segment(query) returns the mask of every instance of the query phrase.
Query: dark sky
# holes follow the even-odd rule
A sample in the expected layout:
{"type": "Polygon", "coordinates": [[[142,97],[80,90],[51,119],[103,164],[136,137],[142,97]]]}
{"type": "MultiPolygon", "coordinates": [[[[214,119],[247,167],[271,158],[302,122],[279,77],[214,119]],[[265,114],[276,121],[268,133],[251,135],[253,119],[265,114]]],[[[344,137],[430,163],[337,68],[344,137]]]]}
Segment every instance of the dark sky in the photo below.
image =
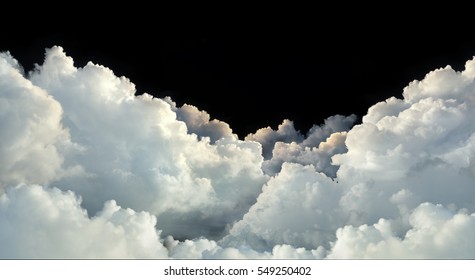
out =
{"type": "Polygon", "coordinates": [[[136,84],[138,93],[146,92],[159,97],[170,96],[179,104],[188,103],[207,111],[212,117],[228,122],[236,133],[243,136],[259,128],[270,125],[275,128],[285,118],[294,120],[297,127],[305,132],[312,124],[320,124],[324,118],[337,114],[356,114],[361,117],[369,106],[390,96],[400,96],[404,86],[414,79],[421,79],[430,70],[450,64],[457,70],[463,69],[464,62],[475,55],[475,39],[444,32],[385,32],[362,30],[353,30],[344,32],[319,32],[286,36],[245,36],[222,39],[201,38],[168,40],[149,36],[125,34],[121,32],[91,33],[51,33],[18,36],[15,32],[4,35],[0,45],[0,50],[9,50],[29,70],[35,62],[42,63],[44,48],[59,45],[63,46],[67,54],[73,57],[77,66],[83,66],[88,60],[110,67],[118,75],[125,75],[136,84]]]}

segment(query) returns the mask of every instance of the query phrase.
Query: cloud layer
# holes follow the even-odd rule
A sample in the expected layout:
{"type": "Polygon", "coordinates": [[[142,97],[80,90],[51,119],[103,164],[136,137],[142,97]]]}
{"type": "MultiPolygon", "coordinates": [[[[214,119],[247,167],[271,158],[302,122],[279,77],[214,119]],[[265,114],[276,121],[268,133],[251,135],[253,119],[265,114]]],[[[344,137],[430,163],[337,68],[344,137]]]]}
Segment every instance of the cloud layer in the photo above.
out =
{"type": "Polygon", "coordinates": [[[428,73],[423,80],[411,82],[403,91],[403,99],[390,98],[371,107],[360,124],[354,125],[357,116],[333,116],[304,133],[297,131],[291,120],[284,120],[276,130],[269,127],[261,129],[241,140],[226,123],[213,119],[205,112],[191,105],[177,106],[170,97],[159,99],[146,94],[136,95],[135,86],[126,77],[116,77],[111,69],[91,63],[79,68],[60,46],[46,50],[45,61],[27,74],[8,52],[0,53],[0,245],[0,258],[473,258],[475,250],[470,245],[474,236],[475,188],[475,133],[475,60],[468,61],[464,71],[458,72],[448,66],[428,73]]]}

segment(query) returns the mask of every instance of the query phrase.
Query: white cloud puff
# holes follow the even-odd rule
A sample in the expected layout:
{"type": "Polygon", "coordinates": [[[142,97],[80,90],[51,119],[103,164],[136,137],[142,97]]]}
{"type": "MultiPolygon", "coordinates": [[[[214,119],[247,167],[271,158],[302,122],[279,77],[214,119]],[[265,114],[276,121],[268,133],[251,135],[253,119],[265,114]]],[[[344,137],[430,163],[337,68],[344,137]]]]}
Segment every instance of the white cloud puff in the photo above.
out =
{"type": "Polygon", "coordinates": [[[63,111],[61,105],[44,90],[34,85],[28,80],[23,77],[22,70],[15,59],[8,53],[1,53],[0,58],[0,129],[2,137],[2,142],[0,146],[0,193],[6,186],[21,183],[46,183],[62,176],[68,171],[63,168],[64,154],[73,148],[69,140],[69,133],[61,124],[63,111]]]}
{"type": "Polygon", "coordinates": [[[0,258],[166,258],[168,253],[165,247],[160,243],[159,234],[155,228],[156,218],[146,212],[136,212],[130,209],[124,209],[116,205],[115,201],[106,202],[103,209],[96,216],[89,218],[87,212],[80,206],[81,200],[70,191],[64,192],[54,188],[47,188],[36,185],[24,185],[9,189],[0,198],[0,242],[2,249],[0,253],[0,258]]]}
{"type": "Polygon", "coordinates": [[[273,130],[269,127],[260,129],[253,134],[249,134],[245,139],[248,141],[258,141],[262,146],[265,160],[262,168],[266,174],[274,175],[280,172],[283,162],[299,163],[305,165],[313,164],[318,172],[322,172],[331,177],[335,177],[338,167],[331,163],[331,158],[333,155],[346,152],[345,140],[347,131],[351,128],[356,119],[355,114],[347,117],[336,115],[326,119],[322,126],[314,125],[305,136],[295,129],[293,122],[286,119],[279,125],[277,130],[273,130]]]}
{"type": "Polygon", "coordinates": [[[164,241],[165,246],[169,251],[170,258],[177,259],[191,258],[196,259],[322,259],[326,252],[322,247],[316,250],[306,250],[304,247],[296,248],[290,245],[276,245],[269,251],[257,251],[245,245],[234,247],[222,247],[217,242],[203,238],[192,240],[179,241],[175,240],[171,237],[167,237],[164,241]]]}
{"type": "Polygon", "coordinates": [[[388,203],[392,196],[405,189],[411,191],[411,204],[403,206],[410,209],[423,202],[447,205],[454,204],[458,208],[468,208],[471,212],[475,210],[471,197],[475,194],[472,187],[474,178],[471,166],[472,143],[475,126],[471,120],[475,115],[474,107],[470,97],[473,93],[474,77],[469,75],[472,63],[467,63],[469,68],[462,72],[456,72],[448,68],[429,73],[423,81],[411,83],[404,91],[405,100],[391,98],[370,108],[362,123],[349,130],[346,141],[348,153],[335,155],[332,160],[339,166],[336,179],[348,188],[340,202],[343,207],[360,217],[358,223],[375,223],[381,218],[393,218],[399,214],[400,205],[388,203]],[[447,74],[457,81],[444,86],[443,92],[439,90],[432,92],[427,88],[437,88],[436,85],[447,79],[447,74]],[[464,90],[461,92],[458,79],[462,79],[464,90]]]}
{"type": "Polygon", "coordinates": [[[262,145],[263,153],[264,158],[268,159],[272,156],[272,151],[276,142],[282,142],[287,143],[294,142],[299,142],[303,140],[303,136],[300,132],[296,130],[292,121],[286,119],[279,125],[277,130],[273,130],[271,127],[262,128],[258,130],[253,134],[250,134],[245,137],[245,140],[250,141],[254,141],[258,142],[262,145]]]}
{"type": "Polygon", "coordinates": [[[230,231],[230,235],[224,239],[224,244],[240,245],[244,242],[259,250],[269,250],[279,244],[290,244],[297,247],[302,247],[310,249],[329,245],[337,228],[344,223],[344,217],[337,206],[340,195],[340,187],[324,174],[316,172],[312,165],[304,166],[293,163],[284,163],[281,172],[266,184],[256,202],[242,220],[235,224],[230,231]]]}
{"type": "Polygon", "coordinates": [[[328,258],[361,259],[365,258],[370,259],[473,259],[475,255],[475,247],[472,241],[475,236],[475,215],[466,213],[463,209],[461,212],[455,213],[442,206],[429,203],[423,203],[414,210],[410,217],[410,223],[411,227],[404,236],[397,236],[392,228],[392,222],[381,218],[375,225],[362,225],[358,227],[346,226],[337,230],[337,239],[328,258]]]}
{"type": "Polygon", "coordinates": [[[218,140],[223,138],[232,137],[237,138],[237,135],[233,134],[231,129],[227,123],[214,119],[210,121],[210,116],[206,111],[201,111],[196,107],[192,105],[185,104],[180,107],[176,107],[176,103],[172,101],[170,97],[167,97],[163,100],[169,103],[172,109],[177,115],[177,120],[185,122],[189,133],[193,133],[201,137],[209,137],[211,142],[214,143],[218,140]]]}

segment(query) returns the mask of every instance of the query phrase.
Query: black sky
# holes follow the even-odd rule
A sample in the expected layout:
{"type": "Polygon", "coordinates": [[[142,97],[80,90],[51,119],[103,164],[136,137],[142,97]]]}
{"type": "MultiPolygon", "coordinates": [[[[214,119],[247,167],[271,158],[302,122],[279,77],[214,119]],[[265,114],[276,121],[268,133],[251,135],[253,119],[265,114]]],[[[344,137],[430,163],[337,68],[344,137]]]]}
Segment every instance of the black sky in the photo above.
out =
{"type": "Polygon", "coordinates": [[[228,122],[236,133],[243,136],[259,128],[270,125],[275,128],[285,118],[294,120],[297,127],[305,132],[312,124],[321,124],[324,118],[337,114],[348,115],[354,113],[361,117],[370,105],[392,96],[400,97],[404,86],[414,79],[421,79],[429,71],[450,64],[457,70],[463,69],[464,62],[475,55],[475,39],[450,33],[438,32],[381,32],[377,30],[355,30],[345,31],[319,32],[281,36],[246,36],[221,39],[199,37],[191,39],[160,39],[152,34],[146,35],[120,32],[82,33],[53,32],[28,35],[11,32],[3,36],[0,45],[0,50],[9,50],[28,71],[36,63],[42,63],[45,48],[55,45],[63,46],[67,54],[73,57],[77,66],[83,66],[89,60],[109,67],[119,76],[124,75],[136,84],[138,93],[147,92],[158,97],[170,96],[179,104],[188,103],[207,111],[212,117],[228,122]]]}

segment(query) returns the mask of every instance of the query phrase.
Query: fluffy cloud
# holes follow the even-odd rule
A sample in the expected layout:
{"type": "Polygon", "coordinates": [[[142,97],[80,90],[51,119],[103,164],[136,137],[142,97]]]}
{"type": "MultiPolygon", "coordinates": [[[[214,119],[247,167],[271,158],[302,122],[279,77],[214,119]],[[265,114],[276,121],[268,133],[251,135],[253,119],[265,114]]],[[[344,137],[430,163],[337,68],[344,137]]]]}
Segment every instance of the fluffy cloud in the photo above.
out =
{"type": "Polygon", "coordinates": [[[334,234],[338,227],[344,223],[344,217],[337,206],[340,195],[340,187],[324,174],[316,172],[312,165],[304,166],[292,163],[284,163],[281,172],[266,184],[256,202],[242,220],[235,224],[230,231],[230,235],[224,239],[224,244],[240,245],[244,242],[259,250],[269,250],[279,244],[289,244],[310,249],[328,245],[333,239],[334,234]]]}
{"type": "Polygon", "coordinates": [[[61,105],[42,89],[34,85],[22,75],[22,70],[17,61],[8,53],[1,53],[0,58],[0,129],[2,137],[2,142],[0,146],[0,193],[8,184],[29,183],[45,183],[62,176],[68,171],[63,168],[64,153],[73,148],[70,143],[68,131],[62,127],[61,120],[63,112],[61,105]]]}
{"type": "Polygon", "coordinates": [[[181,107],[176,107],[176,103],[172,101],[170,97],[167,97],[163,100],[169,103],[172,109],[177,115],[177,120],[185,122],[189,133],[193,133],[201,137],[209,137],[212,144],[213,143],[220,139],[230,137],[238,137],[232,133],[232,130],[227,123],[214,119],[210,121],[210,115],[204,111],[200,111],[196,106],[185,104],[181,107]]]}
{"type": "Polygon", "coordinates": [[[436,205],[429,203],[423,203],[412,212],[409,220],[411,227],[403,237],[396,235],[392,227],[392,222],[381,218],[375,225],[362,225],[358,227],[346,226],[337,231],[337,239],[328,258],[343,258],[347,259],[356,258],[382,259],[386,258],[391,259],[473,259],[475,255],[475,247],[472,241],[475,236],[475,214],[469,214],[464,210],[454,213],[441,205],[436,205]]]}
{"type": "Polygon", "coordinates": [[[104,208],[95,216],[89,219],[87,211],[80,207],[81,200],[70,191],[63,192],[55,188],[46,188],[36,185],[9,188],[0,198],[0,243],[3,247],[0,251],[0,258],[166,258],[168,251],[160,242],[158,233],[155,228],[156,217],[146,212],[138,213],[131,209],[124,209],[118,206],[115,201],[109,201],[105,203],[104,208]]]}
{"type": "Polygon", "coordinates": [[[473,103],[469,97],[473,93],[474,77],[467,73],[473,73],[474,62],[468,62],[465,71],[459,73],[449,68],[440,69],[429,73],[423,81],[411,83],[404,91],[405,100],[391,98],[370,108],[362,123],[349,131],[346,139],[347,153],[333,156],[334,163],[340,166],[337,175],[338,181],[349,188],[340,201],[343,207],[360,216],[358,223],[375,223],[381,218],[393,218],[398,215],[404,202],[389,204],[391,197],[404,190],[410,191],[410,204],[403,207],[411,209],[424,202],[454,206],[475,211],[475,206],[471,198],[475,194],[472,187],[474,178],[472,170],[473,138],[475,127],[471,120],[475,115],[473,103]],[[432,95],[428,95],[428,88],[437,88],[436,84],[447,79],[447,76],[459,78],[466,82],[461,86],[458,82],[444,88],[444,93],[437,91],[432,95]]]}
{"type": "Polygon", "coordinates": [[[290,245],[276,245],[269,251],[257,251],[245,245],[233,247],[222,247],[217,242],[203,238],[192,240],[186,240],[181,242],[173,239],[172,237],[167,237],[164,241],[165,246],[169,251],[170,258],[179,259],[188,258],[203,259],[322,259],[326,252],[322,247],[316,250],[306,250],[304,247],[296,248],[290,245]]]}
{"type": "Polygon", "coordinates": [[[66,157],[64,161],[66,165],[81,166],[86,175],[68,177],[51,182],[61,188],[72,190],[83,197],[85,207],[92,213],[98,211],[106,200],[114,199],[122,206],[155,214],[160,218],[159,223],[167,234],[175,234],[181,238],[189,238],[212,234],[220,235],[227,225],[240,218],[254,202],[263,184],[267,179],[260,167],[262,160],[260,146],[256,143],[240,141],[227,130],[219,137],[220,123],[206,123],[206,114],[189,105],[177,109],[170,100],[157,99],[145,94],[135,97],[135,86],[125,78],[117,78],[112,71],[102,66],[89,63],[83,68],[76,68],[61,48],[55,47],[47,51],[45,62],[30,74],[30,79],[35,86],[43,89],[49,94],[49,98],[57,100],[64,110],[63,124],[69,130],[72,141],[83,149],[80,154],[66,157]],[[211,130],[215,129],[212,144],[207,137],[200,139],[190,131],[206,129],[211,130]],[[185,122],[178,120],[178,113],[185,122]]]}
{"type": "Polygon", "coordinates": [[[474,258],[471,243],[474,233],[475,161],[475,59],[468,62],[464,71],[458,72],[448,66],[431,72],[422,80],[411,82],[404,90],[402,99],[390,98],[371,107],[360,124],[354,125],[357,116],[333,116],[303,134],[295,129],[292,121],[286,120],[276,129],[264,128],[240,141],[226,123],[212,119],[208,114],[191,105],[176,106],[171,98],[159,99],[146,94],[136,95],[134,84],[103,66],[90,63],[81,68],[59,46],[47,50],[44,62],[27,74],[9,53],[0,53],[0,225],[0,258],[308,258],[474,258]]]}
{"type": "Polygon", "coordinates": [[[260,252],[244,247],[240,248],[222,247],[215,241],[203,238],[181,241],[175,240],[170,236],[164,239],[160,239],[160,232],[156,228],[157,217],[147,212],[136,212],[130,208],[126,209],[120,207],[112,200],[105,203],[103,208],[94,217],[89,217],[87,211],[81,207],[81,198],[70,191],[65,192],[55,188],[44,187],[37,185],[20,185],[13,188],[8,188],[0,198],[0,223],[2,227],[0,234],[0,243],[2,247],[0,258],[17,259],[32,258],[37,259],[66,258],[70,259],[99,258],[115,259],[120,258],[173,258],[177,259],[188,258],[204,258],[211,259],[234,258],[257,258],[261,259],[282,258],[321,258],[322,254],[321,250],[306,250],[302,248],[295,248],[289,245],[276,245],[271,252],[260,252]]]}
{"type": "MultiPolygon", "coordinates": [[[[348,152],[339,152],[332,156],[333,164],[339,167],[334,180],[330,180],[316,169],[311,171],[306,162],[290,165],[291,160],[284,161],[281,171],[267,183],[257,201],[243,219],[234,225],[225,241],[234,244],[246,243],[260,250],[269,250],[274,244],[290,244],[311,249],[322,247],[327,250],[333,250],[331,257],[384,257],[385,251],[373,255],[365,253],[373,243],[380,242],[373,236],[383,230],[392,233],[391,238],[401,238],[419,229],[411,221],[425,203],[439,204],[453,211],[463,210],[475,212],[473,181],[474,177],[472,160],[475,126],[471,120],[475,117],[475,113],[470,96],[474,94],[474,62],[468,62],[465,71],[459,72],[446,68],[432,72],[423,81],[411,83],[404,91],[405,100],[391,98],[370,108],[362,123],[352,128],[346,135],[344,142],[348,152]],[[427,89],[437,88],[436,84],[446,80],[447,76],[460,78],[464,83],[460,91],[459,80],[430,96],[427,89]],[[363,241],[351,243],[355,236],[361,236],[363,241]],[[363,253],[351,255],[351,248],[363,253]],[[359,244],[365,242],[370,245],[366,246],[359,244]]],[[[435,258],[450,257],[449,251],[434,252],[425,250],[428,246],[418,248],[420,257],[435,258]]],[[[470,255],[470,248],[464,253],[459,252],[462,257],[470,255]]],[[[400,257],[410,257],[410,253],[401,253],[400,257]]],[[[413,246],[408,242],[403,242],[401,246],[413,246]]],[[[434,227],[430,232],[435,233],[440,228],[434,227]]],[[[299,146],[294,143],[289,146],[295,149],[299,146]]],[[[282,144],[275,144],[274,151],[282,144]]]]}
{"type": "Polygon", "coordinates": [[[258,142],[262,145],[263,155],[265,159],[271,158],[274,145],[278,142],[289,143],[294,141],[299,142],[303,140],[303,136],[300,132],[296,130],[292,121],[285,119],[282,124],[279,125],[277,130],[274,130],[270,127],[262,128],[258,130],[253,134],[246,136],[245,140],[250,141],[254,141],[258,142]]]}
{"type": "MultiPolygon", "coordinates": [[[[435,234],[442,229],[441,224],[431,224],[430,228],[419,229],[420,224],[414,222],[415,217],[429,217],[426,212],[431,209],[441,215],[446,207],[452,211],[475,211],[473,182],[474,176],[472,165],[473,145],[475,126],[471,120],[475,115],[472,99],[474,94],[474,61],[468,61],[465,71],[457,72],[448,67],[431,72],[421,81],[415,81],[405,88],[403,100],[391,98],[370,108],[362,123],[348,132],[346,142],[348,153],[333,156],[334,162],[340,166],[337,175],[338,181],[346,188],[340,200],[341,208],[351,214],[350,226],[342,227],[337,233],[337,240],[332,257],[385,257],[404,257],[438,258],[466,257],[470,255],[470,248],[461,248],[457,253],[448,248],[438,248],[439,252],[429,250],[430,242],[441,242],[435,234]],[[428,244],[415,244],[415,238],[427,235],[428,244]],[[354,251],[361,249],[362,253],[358,256],[348,249],[353,246],[354,251]],[[362,237],[353,244],[349,240],[357,236],[362,237]],[[394,246],[393,256],[389,251],[391,246],[394,246]],[[434,208],[431,204],[442,205],[434,208]]],[[[468,233],[458,232],[459,238],[464,239],[468,233]]]]}
{"type": "Polygon", "coordinates": [[[355,114],[347,117],[339,115],[327,118],[322,126],[314,125],[305,136],[295,129],[293,122],[287,119],[280,125],[276,131],[269,127],[260,129],[253,134],[249,134],[245,139],[248,141],[256,141],[262,144],[265,161],[262,168],[266,174],[273,175],[279,173],[284,162],[300,163],[306,165],[313,164],[317,171],[322,172],[331,177],[335,177],[338,167],[331,163],[331,158],[333,155],[346,152],[345,140],[347,131],[351,128],[356,119],[355,114]]]}

